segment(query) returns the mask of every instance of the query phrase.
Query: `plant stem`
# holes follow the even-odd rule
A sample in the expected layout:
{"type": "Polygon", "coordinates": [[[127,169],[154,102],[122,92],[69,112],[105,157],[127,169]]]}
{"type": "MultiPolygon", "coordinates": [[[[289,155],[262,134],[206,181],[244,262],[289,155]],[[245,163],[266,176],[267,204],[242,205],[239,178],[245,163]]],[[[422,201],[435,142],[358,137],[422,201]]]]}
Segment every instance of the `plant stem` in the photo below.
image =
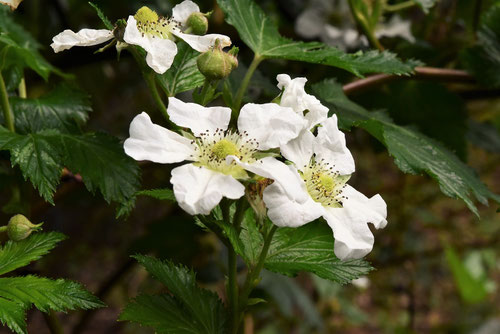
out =
{"type": "Polygon", "coordinates": [[[155,80],[154,73],[153,72],[146,74],[145,72],[144,76],[150,90],[153,98],[157,106],[160,110],[162,114],[166,119],[166,120],[170,122],[166,107],[162,100],[157,88],[155,80]]]}
{"type": "Polygon", "coordinates": [[[238,326],[242,319],[243,313],[247,306],[248,298],[250,294],[254,287],[258,284],[258,280],[260,273],[263,268],[273,236],[277,229],[277,225],[273,225],[264,240],[264,244],[262,249],[257,263],[254,268],[251,269],[248,274],[240,295],[239,309],[238,326]]]}
{"type": "Polygon", "coordinates": [[[398,11],[413,7],[414,5],[415,7],[416,3],[414,0],[411,0],[407,1],[391,5],[390,4],[386,4],[383,8],[387,11],[398,11]]]}
{"type": "Polygon", "coordinates": [[[10,105],[7,91],[3,77],[0,71],[0,101],[4,116],[4,119],[7,127],[9,131],[14,132],[15,132],[14,120],[14,116],[11,109],[10,105]]]}
{"type": "Polygon", "coordinates": [[[233,112],[233,116],[237,116],[239,110],[245,93],[247,89],[251,79],[255,71],[260,63],[263,59],[262,57],[257,54],[255,54],[253,59],[244,77],[238,90],[232,108],[233,112]]]}
{"type": "Polygon", "coordinates": [[[349,0],[349,4],[352,15],[355,20],[357,24],[363,31],[365,35],[368,39],[371,45],[376,48],[380,51],[384,51],[384,48],[376,37],[374,33],[370,27],[367,21],[362,15],[361,13],[357,12],[354,6],[353,1],[355,0],[349,0]]]}
{"type": "Polygon", "coordinates": [[[7,231],[8,226],[1,226],[0,229],[0,233],[7,231]]]}
{"type": "Polygon", "coordinates": [[[64,331],[61,325],[56,313],[52,310],[51,310],[47,313],[43,313],[44,318],[50,330],[50,333],[55,334],[64,334],[64,331]]]}
{"type": "Polygon", "coordinates": [[[239,325],[239,321],[238,294],[237,269],[237,257],[233,247],[229,244],[228,251],[228,282],[227,291],[228,301],[231,317],[230,316],[231,326],[231,332],[235,334],[237,333],[239,325]]]}

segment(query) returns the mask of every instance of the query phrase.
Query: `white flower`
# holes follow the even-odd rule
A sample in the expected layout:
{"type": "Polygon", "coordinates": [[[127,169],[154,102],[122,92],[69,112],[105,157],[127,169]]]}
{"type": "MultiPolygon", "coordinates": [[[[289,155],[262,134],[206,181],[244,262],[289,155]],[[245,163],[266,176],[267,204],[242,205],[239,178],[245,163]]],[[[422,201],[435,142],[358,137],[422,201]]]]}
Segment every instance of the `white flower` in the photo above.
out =
{"type": "Polygon", "coordinates": [[[277,177],[285,179],[290,175],[288,168],[274,158],[255,159],[256,150],[276,147],[296,137],[306,122],[290,108],[282,107],[272,103],[259,105],[247,104],[241,109],[238,121],[238,131],[228,130],[231,113],[230,108],[220,107],[205,107],[192,103],[185,103],[171,96],[167,112],[171,121],[180,126],[190,129],[194,137],[188,138],[154,124],[146,113],[142,113],[134,118],[130,126],[130,136],[124,143],[125,153],[137,160],[148,160],[160,163],[178,163],[186,160],[192,162],[173,169],[171,181],[176,199],[181,207],[190,214],[207,214],[224,198],[237,199],[244,195],[244,187],[238,180],[248,179],[247,170],[265,177],[269,176],[266,170],[273,170],[277,177]]]}
{"type": "MultiPolygon", "coordinates": [[[[218,38],[222,47],[231,46],[231,39],[225,35],[211,34],[201,36],[182,33],[182,29],[186,28],[186,20],[190,15],[199,11],[199,7],[193,2],[189,0],[185,0],[173,8],[173,15],[171,19],[158,16],[158,14],[147,7],[143,7],[133,16],[128,17],[124,35],[124,41],[129,44],[141,46],[147,52],[146,62],[155,72],[162,74],[170,68],[177,52],[177,47],[175,41],[176,37],[182,39],[198,52],[206,52],[213,46],[218,38]]],[[[91,46],[103,43],[113,38],[113,32],[108,30],[83,29],[76,33],[70,30],[66,30],[55,36],[51,45],[56,53],[70,48],[74,46],[91,46]]]]}
{"type": "MultiPolygon", "coordinates": [[[[293,176],[284,180],[281,174],[270,178],[274,179],[274,183],[267,187],[263,194],[263,199],[268,209],[268,216],[275,225],[293,227],[301,226],[322,216],[332,229],[335,239],[334,251],[337,257],[341,259],[361,258],[370,252],[373,246],[374,238],[367,224],[369,222],[373,223],[376,228],[383,228],[387,224],[386,217],[386,205],[382,198],[378,195],[368,198],[346,183],[354,169],[354,162],[351,154],[345,145],[345,135],[337,128],[337,119],[335,115],[320,124],[316,138],[311,132],[303,132],[293,147],[290,147],[287,158],[295,164],[287,166],[293,176]]],[[[269,170],[272,175],[274,170],[269,170]]]]}

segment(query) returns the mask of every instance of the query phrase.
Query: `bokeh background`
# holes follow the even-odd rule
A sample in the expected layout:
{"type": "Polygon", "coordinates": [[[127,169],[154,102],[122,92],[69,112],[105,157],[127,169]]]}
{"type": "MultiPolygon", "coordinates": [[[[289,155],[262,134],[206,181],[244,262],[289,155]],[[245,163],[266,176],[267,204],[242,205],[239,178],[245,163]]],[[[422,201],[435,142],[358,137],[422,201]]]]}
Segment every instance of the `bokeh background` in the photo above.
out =
{"type": "MultiPolygon", "coordinates": [[[[259,305],[245,322],[247,333],[500,333],[500,216],[497,205],[480,207],[481,221],[460,201],[445,197],[431,178],[402,174],[382,146],[361,129],[347,133],[347,143],[357,161],[357,171],[349,183],[370,197],[379,192],[388,204],[388,227],[374,232],[376,239],[374,250],[366,257],[376,269],[365,278],[345,287],[305,274],[289,278],[266,272],[256,294],[269,299],[269,303],[259,305]]],[[[143,291],[155,294],[163,288],[129,257],[136,253],[150,253],[188,265],[196,270],[201,284],[223,294],[225,250],[213,235],[204,233],[180,208],[149,198],[139,198],[135,209],[127,219],[115,219],[115,207],[108,205],[99,195],[91,196],[77,178],[69,176],[64,179],[55,195],[55,208],[33,194],[31,216],[35,222],[45,221],[44,229],[64,232],[69,238],[42,260],[20,272],[72,279],[81,282],[110,306],[96,311],[59,314],[66,333],[153,333],[149,329],[117,321],[118,314],[128,300],[143,291]]],[[[471,86],[402,80],[373,88],[350,98],[370,109],[386,109],[397,123],[410,125],[444,143],[477,171],[483,181],[496,193],[500,193],[500,93],[471,86]]],[[[73,74],[75,83],[90,94],[94,106],[87,129],[108,132],[123,139],[127,137],[129,123],[138,112],[147,111],[156,123],[163,123],[131,54],[123,51],[118,62],[114,48],[94,55],[95,48],[77,48],[55,55],[49,46],[52,37],[64,29],[105,28],[85,0],[25,0],[13,15],[45,46],[43,53],[48,60],[66,73],[73,74]]],[[[427,17],[418,7],[402,12],[400,19],[409,24],[413,42],[404,36],[382,37],[384,46],[404,57],[420,59],[430,66],[460,68],[457,52],[473,43],[476,20],[472,0],[440,0],[427,17]]],[[[297,39],[320,40],[354,51],[367,46],[362,40],[350,45],[335,37],[327,26],[350,28],[353,20],[345,10],[345,1],[267,0],[258,2],[280,27],[281,34],[297,39]]],[[[308,77],[310,84],[329,77],[345,83],[354,79],[349,73],[324,66],[277,60],[262,63],[250,88],[249,98],[254,102],[268,102],[278,94],[275,78],[279,73],[308,77]]],[[[178,1],[95,0],[97,4],[112,21],[132,14],[144,4],[166,15],[178,1]]],[[[241,75],[253,56],[226,22],[214,1],[198,0],[202,11],[214,10],[208,31],[227,34],[240,49],[240,66],[234,76],[241,75]]],[[[142,169],[143,189],[168,187],[171,167],[157,164],[143,164],[142,169]]],[[[28,95],[36,98],[62,80],[53,75],[47,84],[33,73],[27,72],[28,95]]],[[[35,310],[28,313],[29,332],[39,334],[49,333],[41,313],[35,310]]],[[[5,180],[0,180],[0,204],[5,205],[10,197],[5,180]]],[[[9,217],[0,213],[0,221],[6,222],[9,217]]],[[[190,92],[180,98],[190,100],[190,92]]],[[[1,326],[0,333],[8,333],[1,326]]]]}

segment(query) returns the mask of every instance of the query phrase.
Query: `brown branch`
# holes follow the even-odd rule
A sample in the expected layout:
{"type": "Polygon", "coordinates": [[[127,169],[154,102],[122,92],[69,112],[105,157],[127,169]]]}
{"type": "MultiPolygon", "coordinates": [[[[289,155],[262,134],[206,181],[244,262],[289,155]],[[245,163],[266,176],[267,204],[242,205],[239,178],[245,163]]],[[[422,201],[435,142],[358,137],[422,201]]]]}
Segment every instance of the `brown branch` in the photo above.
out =
{"type": "Polygon", "coordinates": [[[343,86],[344,94],[350,95],[362,92],[377,86],[397,80],[421,80],[445,82],[472,83],[476,82],[475,78],[466,72],[461,70],[427,67],[416,67],[412,76],[402,76],[386,74],[378,74],[362,79],[354,81],[343,86]]]}

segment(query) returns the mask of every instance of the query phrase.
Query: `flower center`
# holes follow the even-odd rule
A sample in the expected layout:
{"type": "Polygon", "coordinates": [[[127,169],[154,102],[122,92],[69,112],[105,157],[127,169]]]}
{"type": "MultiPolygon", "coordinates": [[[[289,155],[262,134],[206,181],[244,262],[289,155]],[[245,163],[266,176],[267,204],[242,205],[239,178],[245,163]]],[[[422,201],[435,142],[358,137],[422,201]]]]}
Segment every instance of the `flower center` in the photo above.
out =
{"type": "Polygon", "coordinates": [[[257,152],[258,144],[255,139],[248,138],[247,132],[240,133],[229,130],[225,131],[221,129],[218,129],[214,132],[207,131],[191,142],[198,145],[195,146],[196,154],[193,158],[198,164],[210,169],[241,179],[247,178],[248,176],[245,170],[234,162],[226,163],[226,156],[233,155],[239,158],[241,162],[250,163],[257,160],[252,156],[257,152]]]}
{"type": "Polygon", "coordinates": [[[172,30],[178,26],[178,25],[175,21],[159,16],[156,12],[145,6],[143,6],[138,10],[134,16],[137,22],[137,27],[144,37],[145,34],[153,37],[157,37],[165,39],[169,39],[173,40],[172,30]]]}
{"type": "Polygon", "coordinates": [[[306,184],[307,190],[313,200],[327,207],[331,207],[338,208],[343,206],[343,202],[346,198],[342,193],[346,183],[350,177],[349,175],[345,176],[341,175],[328,163],[324,163],[323,160],[318,162],[313,160],[309,165],[305,167],[301,174],[302,177],[306,184]]]}

